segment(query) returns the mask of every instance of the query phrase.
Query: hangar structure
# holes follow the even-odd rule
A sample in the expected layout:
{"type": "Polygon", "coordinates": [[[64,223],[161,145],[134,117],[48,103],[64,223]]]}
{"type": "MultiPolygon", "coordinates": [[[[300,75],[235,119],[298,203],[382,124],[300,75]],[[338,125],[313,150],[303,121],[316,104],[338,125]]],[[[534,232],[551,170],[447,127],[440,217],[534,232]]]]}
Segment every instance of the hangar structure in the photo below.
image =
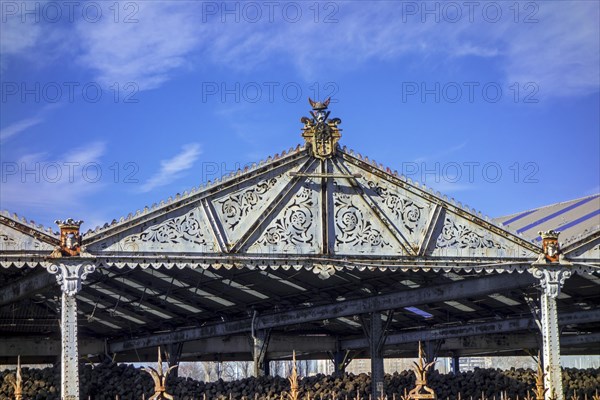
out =
{"type": "MultiPolygon", "coordinates": [[[[600,230],[596,223],[559,245],[558,232],[548,229],[532,242],[509,229],[535,211],[507,217],[500,224],[339,145],[341,120],[329,119],[328,102],[312,102],[311,118],[302,118],[305,144],[230,175],[80,235],[81,220],[58,220],[60,234],[4,212],[0,217],[0,361],[13,364],[19,354],[24,362],[60,362],[62,398],[79,399],[78,365],[81,360],[152,361],[158,345],[167,350],[170,362],[201,360],[254,360],[256,375],[268,373],[269,360],[288,359],[294,349],[300,358],[332,358],[337,371],[342,371],[352,357],[371,357],[374,396],[383,392],[383,357],[414,357],[418,340],[425,342],[429,355],[452,356],[456,368],[462,355],[515,355],[542,350],[547,392],[563,399],[560,369],[560,354],[600,354],[600,230]]],[[[552,212],[527,227],[544,226],[552,212]]],[[[587,205],[599,203],[600,196],[591,196],[587,205]]],[[[586,223],[598,221],[592,211],[586,223]]]]}

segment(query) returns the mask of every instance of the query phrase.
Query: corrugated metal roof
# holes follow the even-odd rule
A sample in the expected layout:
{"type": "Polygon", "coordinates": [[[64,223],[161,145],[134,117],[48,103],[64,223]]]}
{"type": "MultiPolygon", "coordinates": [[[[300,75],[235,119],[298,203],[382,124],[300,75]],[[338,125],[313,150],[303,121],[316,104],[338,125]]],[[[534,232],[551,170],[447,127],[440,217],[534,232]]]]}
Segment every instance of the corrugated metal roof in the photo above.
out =
{"type": "Polygon", "coordinates": [[[527,239],[532,240],[541,241],[538,231],[557,230],[561,232],[560,241],[564,242],[575,237],[588,234],[593,231],[600,229],[600,194],[593,195],[568,201],[545,206],[530,210],[525,211],[494,219],[495,222],[504,225],[509,229],[521,234],[527,239]]]}

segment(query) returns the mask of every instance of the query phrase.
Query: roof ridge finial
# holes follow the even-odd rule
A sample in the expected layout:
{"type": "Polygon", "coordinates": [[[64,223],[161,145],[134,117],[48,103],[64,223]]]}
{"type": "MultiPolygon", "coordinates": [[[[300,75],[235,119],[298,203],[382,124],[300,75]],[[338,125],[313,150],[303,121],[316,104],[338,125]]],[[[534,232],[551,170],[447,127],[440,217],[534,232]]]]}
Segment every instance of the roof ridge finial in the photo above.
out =
{"type": "Polygon", "coordinates": [[[326,110],[332,98],[328,97],[325,101],[321,102],[308,98],[310,104],[313,109],[310,112],[312,118],[302,117],[300,122],[304,123],[302,136],[305,140],[307,145],[311,147],[313,156],[322,160],[333,157],[337,147],[337,143],[341,137],[340,129],[337,127],[342,121],[338,118],[328,119],[330,112],[326,110]]]}
{"type": "Polygon", "coordinates": [[[325,101],[321,102],[317,101],[313,101],[310,97],[308,98],[310,106],[316,111],[323,110],[327,109],[331,99],[330,97],[326,98],[325,101]]]}
{"type": "Polygon", "coordinates": [[[564,265],[571,265],[571,263],[567,260],[562,252],[558,239],[560,231],[550,230],[548,231],[539,231],[538,233],[542,239],[542,253],[538,257],[536,264],[558,263],[564,265]]]}
{"type": "Polygon", "coordinates": [[[68,257],[80,255],[82,239],[80,232],[80,227],[83,221],[70,218],[63,220],[56,220],[55,223],[60,227],[60,245],[55,248],[51,255],[52,258],[68,257]]]}

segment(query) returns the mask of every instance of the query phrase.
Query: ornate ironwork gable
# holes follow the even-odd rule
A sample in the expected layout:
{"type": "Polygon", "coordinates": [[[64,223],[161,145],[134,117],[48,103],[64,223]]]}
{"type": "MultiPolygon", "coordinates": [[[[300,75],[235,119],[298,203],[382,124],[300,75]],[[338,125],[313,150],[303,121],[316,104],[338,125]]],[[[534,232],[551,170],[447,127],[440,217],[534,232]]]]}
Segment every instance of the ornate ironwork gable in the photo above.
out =
{"type": "MultiPolygon", "coordinates": [[[[338,145],[340,134],[338,118],[329,119],[328,102],[311,101],[313,119],[303,118],[305,146],[290,150],[248,169],[234,173],[202,188],[175,197],[83,235],[77,255],[86,258],[102,258],[107,265],[128,263],[132,259],[144,259],[143,264],[151,264],[167,258],[172,262],[178,256],[188,264],[207,266],[226,258],[231,265],[259,265],[264,262],[283,266],[288,259],[292,264],[306,267],[350,265],[361,266],[361,260],[384,267],[389,266],[415,265],[415,259],[445,267],[444,260],[479,263],[482,257],[492,263],[512,263],[534,259],[542,252],[539,247],[486,220],[480,215],[395,173],[338,145]]],[[[16,232],[6,242],[22,240],[16,232]]],[[[42,241],[36,244],[47,250],[53,249],[42,241]]]]}
{"type": "Polygon", "coordinates": [[[43,227],[35,225],[34,223],[21,220],[15,215],[11,217],[7,212],[0,215],[0,252],[10,252],[35,253],[39,252],[48,253],[60,244],[60,240],[52,230],[44,231],[43,227]]]}

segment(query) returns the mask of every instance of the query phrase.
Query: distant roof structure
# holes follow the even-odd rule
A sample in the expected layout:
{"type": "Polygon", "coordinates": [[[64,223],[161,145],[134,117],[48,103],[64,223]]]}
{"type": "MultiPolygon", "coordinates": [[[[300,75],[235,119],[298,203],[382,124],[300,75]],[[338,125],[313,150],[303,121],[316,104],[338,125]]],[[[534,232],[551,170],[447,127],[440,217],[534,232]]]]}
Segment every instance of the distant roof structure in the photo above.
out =
{"type": "Polygon", "coordinates": [[[561,242],[569,243],[578,237],[585,236],[600,229],[600,193],[581,198],[540,207],[535,209],[524,211],[494,219],[494,222],[513,232],[520,234],[526,239],[541,242],[539,231],[557,230],[561,232],[561,242]]]}

